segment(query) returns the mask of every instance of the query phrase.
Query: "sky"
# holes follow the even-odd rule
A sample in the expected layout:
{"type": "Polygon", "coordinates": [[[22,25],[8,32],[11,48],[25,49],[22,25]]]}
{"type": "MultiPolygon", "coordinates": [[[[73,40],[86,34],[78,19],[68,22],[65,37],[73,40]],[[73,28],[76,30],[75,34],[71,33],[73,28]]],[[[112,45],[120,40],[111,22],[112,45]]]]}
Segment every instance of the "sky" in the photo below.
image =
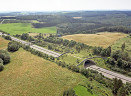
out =
{"type": "Polygon", "coordinates": [[[3,11],[67,11],[84,10],[131,10],[131,0],[0,0],[0,12],[3,11]]]}

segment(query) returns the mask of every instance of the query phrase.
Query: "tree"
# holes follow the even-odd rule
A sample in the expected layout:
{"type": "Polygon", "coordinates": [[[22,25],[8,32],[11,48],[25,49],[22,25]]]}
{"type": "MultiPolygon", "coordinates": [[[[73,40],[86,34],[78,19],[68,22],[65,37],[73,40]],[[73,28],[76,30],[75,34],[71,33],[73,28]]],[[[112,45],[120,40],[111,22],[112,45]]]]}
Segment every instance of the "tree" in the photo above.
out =
{"type": "Polygon", "coordinates": [[[108,56],[112,55],[111,54],[111,47],[109,46],[106,50],[107,57],[108,56]]]}
{"type": "Polygon", "coordinates": [[[0,71],[3,71],[4,68],[3,61],[0,57],[0,71]]]}
{"type": "Polygon", "coordinates": [[[12,40],[10,36],[5,36],[4,38],[7,40],[12,40]]]}
{"type": "Polygon", "coordinates": [[[117,95],[117,93],[120,87],[123,87],[123,83],[121,79],[118,80],[117,78],[114,78],[113,83],[113,89],[112,90],[113,94],[117,95]]]}
{"type": "Polygon", "coordinates": [[[80,62],[80,60],[78,58],[76,62],[79,64],[80,62]]]}
{"type": "Polygon", "coordinates": [[[120,87],[117,93],[117,96],[127,96],[128,91],[125,87],[121,86],[123,87],[120,87]]]}
{"type": "Polygon", "coordinates": [[[0,58],[3,60],[3,64],[6,64],[10,62],[10,56],[8,52],[4,50],[0,50],[0,58]]]}
{"type": "Polygon", "coordinates": [[[48,47],[49,50],[52,50],[53,48],[53,46],[49,44],[48,47]]]}
{"type": "Polygon", "coordinates": [[[112,57],[113,58],[117,61],[119,58],[122,58],[122,52],[120,50],[116,50],[118,51],[113,52],[112,57]]]}
{"type": "Polygon", "coordinates": [[[27,40],[29,38],[29,34],[25,33],[23,33],[21,37],[22,40],[27,40]]]}
{"type": "Polygon", "coordinates": [[[125,43],[123,43],[121,47],[122,51],[124,51],[125,47],[125,43]]]}
{"type": "Polygon", "coordinates": [[[8,45],[8,51],[14,52],[18,50],[20,47],[18,43],[16,42],[9,42],[8,45]]]}

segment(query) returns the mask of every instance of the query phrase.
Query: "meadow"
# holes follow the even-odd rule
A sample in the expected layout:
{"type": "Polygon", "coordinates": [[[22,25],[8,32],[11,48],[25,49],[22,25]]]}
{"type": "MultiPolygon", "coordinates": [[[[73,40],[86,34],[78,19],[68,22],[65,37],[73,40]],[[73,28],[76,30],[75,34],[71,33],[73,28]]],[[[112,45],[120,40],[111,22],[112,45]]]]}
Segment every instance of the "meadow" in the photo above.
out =
{"type": "Polygon", "coordinates": [[[32,28],[31,24],[29,23],[7,23],[9,24],[4,24],[0,25],[0,30],[4,31],[12,35],[26,33],[30,32],[41,33],[56,33],[56,27],[55,26],[51,27],[37,28],[32,28]]]}
{"type": "Polygon", "coordinates": [[[106,48],[111,45],[117,40],[121,38],[125,37],[128,35],[121,33],[115,33],[105,32],[101,32],[103,33],[91,34],[78,34],[63,36],[62,38],[70,40],[73,40],[79,42],[84,43],[91,46],[100,46],[104,48],[106,48]]]}
{"type": "Polygon", "coordinates": [[[0,87],[1,91],[0,92],[0,96],[6,96],[10,94],[13,96],[58,96],[62,95],[63,91],[73,87],[85,81],[86,79],[85,77],[80,74],[75,73],[65,68],[63,68],[54,63],[51,62],[43,59],[37,56],[33,55],[29,52],[24,51],[23,49],[18,49],[20,50],[14,53],[10,53],[11,57],[11,62],[7,65],[5,67],[4,71],[0,72],[0,87]]]}

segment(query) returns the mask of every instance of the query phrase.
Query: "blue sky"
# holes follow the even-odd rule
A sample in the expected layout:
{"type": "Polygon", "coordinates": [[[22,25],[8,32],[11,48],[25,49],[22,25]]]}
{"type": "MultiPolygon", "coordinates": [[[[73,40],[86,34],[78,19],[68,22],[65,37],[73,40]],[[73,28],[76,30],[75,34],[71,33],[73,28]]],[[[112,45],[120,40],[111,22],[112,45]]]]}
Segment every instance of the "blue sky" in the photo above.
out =
{"type": "Polygon", "coordinates": [[[64,11],[81,10],[131,10],[131,0],[0,0],[0,11],[64,11]]]}

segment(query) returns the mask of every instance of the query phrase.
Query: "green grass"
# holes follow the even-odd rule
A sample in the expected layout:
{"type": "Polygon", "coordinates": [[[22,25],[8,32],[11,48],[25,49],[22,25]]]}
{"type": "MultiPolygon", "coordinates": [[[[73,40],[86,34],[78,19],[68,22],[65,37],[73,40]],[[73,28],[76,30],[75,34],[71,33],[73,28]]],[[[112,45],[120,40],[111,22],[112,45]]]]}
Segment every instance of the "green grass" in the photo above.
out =
{"type": "Polygon", "coordinates": [[[87,90],[88,89],[82,86],[79,85],[75,87],[74,90],[77,96],[98,96],[96,95],[92,94],[87,90]]]}
{"type": "Polygon", "coordinates": [[[119,40],[118,40],[111,46],[113,51],[117,50],[121,50],[121,47],[124,42],[125,42],[125,46],[126,44],[125,48],[125,52],[127,52],[131,57],[131,37],[127,36],[127,37],[122,38],[119,40]]]}
{"type": "Polygon", "coordinates": [[[10,53],[11,57],[11,62],[7,65],[5,65],[5,69],[1,72],[0,73],[0,87],[1,91],[0,92],[0,96],[61,96],[64,90],[75,87],[75,86],[84,82],[87,80],[85,77],[80,74],[72,72],[65,68],[63,68],[54,63],[51,62],[43,59],[37,56],[33,55],[29,52],[26,51],[22,49],[18,49],[20,50],[14,53],[10,53]]]}
{"type": "Polygon", "coordinates": [[[75,92],[78,96],[113,96],[112,91],[112,90],[104,86],[102,85],[104,84],[101,84],[94,80],[90,81],[88,78],[85,84],[81,84],[80,86],[80,84],[73,88],[75,92]],[[90,86],[91,88],[88,87],[90,86]],[[88,89],[89,88],[89,91],[88,89]]]}
{"type": "Polygon", "coordinates": [[[0,25],[0,30],[4,31],[12,35],[26,33],[30,32],[41,33],[56,33],[56,27],[55,26],[51,27],[39,28],[31,28],[31,24],[29,23],[7,23],[9,24],[4,24],[0,25]]]}

